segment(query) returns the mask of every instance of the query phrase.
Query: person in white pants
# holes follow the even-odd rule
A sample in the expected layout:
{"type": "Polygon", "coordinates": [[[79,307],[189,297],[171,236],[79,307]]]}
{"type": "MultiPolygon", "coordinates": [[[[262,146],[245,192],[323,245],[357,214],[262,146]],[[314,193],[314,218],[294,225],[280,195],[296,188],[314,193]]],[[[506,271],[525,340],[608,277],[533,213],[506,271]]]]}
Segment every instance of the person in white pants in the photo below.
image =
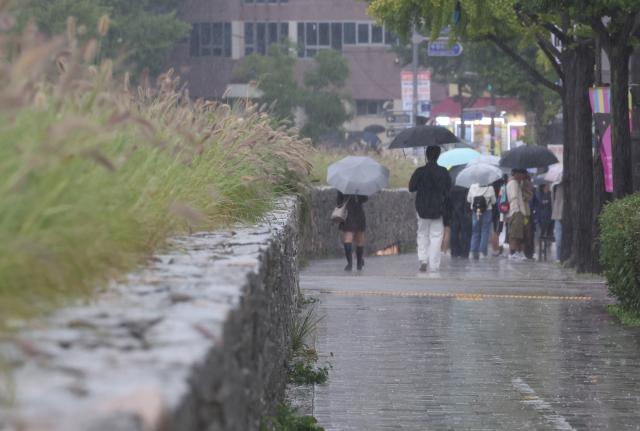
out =
{"type": "Polygon", "coordinates": [[[428,271],[435,272],[439,271],[440,266],[441,248],[444,230],[443,218],[448,216],[447,198],[451,187],[451,181],[448,171],[443,167],[437,165],[437,160],[440,154],[440,146],[428,146],[426,152],[427,162],[425,166],[417,168],[410,179],[409,192],[417,192],[415,203],[418,221],[417,237],[418,257],[420,264],[419,271],[424,272],[428,271]]]}
{"type": "Polygon", "coordinates": [[[418,258],[421,265],[420,269],[423,273],[428,267],[430,271],[435,272],[439,270],[441,257],[441,246],[443,238],[444,226],[442,217],[435,219],[429,219],[421,218],[418,214],[417,246],[418,258]]]}

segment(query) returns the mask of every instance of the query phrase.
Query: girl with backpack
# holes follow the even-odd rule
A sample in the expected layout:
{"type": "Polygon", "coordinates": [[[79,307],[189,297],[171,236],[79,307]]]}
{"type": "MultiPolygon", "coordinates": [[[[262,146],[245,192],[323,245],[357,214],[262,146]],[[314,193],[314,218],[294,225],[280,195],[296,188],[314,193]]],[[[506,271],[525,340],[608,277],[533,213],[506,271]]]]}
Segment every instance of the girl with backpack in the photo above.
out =
{"type": "Polygon", "coordinates": [[[470,188],[467,197],[467,202],[470,204],[472,212],[472,226],[471,249],[472,255],[475,260],[479,259],[480,252],[487,258],[489,240],[491,235],[493,214],[492,209],[496,202],[496,198],[495,191],[492,185],[482,186],[478,184],[473,184],[470,188]]]}

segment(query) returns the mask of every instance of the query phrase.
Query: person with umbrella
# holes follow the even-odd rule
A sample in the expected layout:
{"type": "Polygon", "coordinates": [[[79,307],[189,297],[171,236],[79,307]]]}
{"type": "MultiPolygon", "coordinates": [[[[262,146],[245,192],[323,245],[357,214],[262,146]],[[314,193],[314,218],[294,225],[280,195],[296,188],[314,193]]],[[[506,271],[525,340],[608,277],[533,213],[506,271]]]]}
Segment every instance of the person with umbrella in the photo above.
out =
{"type": "Polygon", "coordinates": [[[467,197],[467,201],[470,205],[473,214],[472,219],[472,225],[471,250],[474,260],[478,260],[481,252],[486,259],[488,253],[488,245],[491,233],[493,213],[493,207],[496,201],[495,191],[491,184],[482,185],[477,183],[471,185],[467,197]]]}
{"type": "Polygon", "coordinates": [[[352,246],[354,239],[356,243],[357,271],[361,271],[364,266],[364,261],[363,257],[364,251],[364,236],[366,228],[366,218],[363,205],[369,198],[363,195],[346,195],[338,190],[337,201],[337,206],[341,206],[346,203],[347,212],[347,216],[345,220],[339,224],[339,229],[342,233],[343,237],[343,243],[347,264],[344,269],[346,271],[352,271],[353,265],[353,251],[352,246]]]}
{"type": "Polygon", "coordinates": [[[508,222],[510,254],[508,259],[521,261],[526,259],[523,250],[523,245],[525,238],[525,229],[526,217],[528,217],[528,206],[525,202],[521,185],[525,180],[527,173],[526,169],[512,169],[512,176],[507,184],[507,197],[509,204],[508,222]]]}
{"type": "Polygon", "coordinates": [[[426,150],[426,165],[415,170],[409,182],[409,192],[417,192],[415,203],[418,224],[417,235],[418,257],[420,264],[419,270],[424,273],[428,269],[432,272],[439,272],[441,253],[441,248],[444,230],[444,219],[448,219],[448,211],[447,198],[451,185],[451,180],[447,170],[443,167],[438,165],[437,161],[441,151],[440,146],[428,146],[426,150]]]}
{"type": "Polygon", "coordinates": [[[367,201],[369,196],[383,189],[388,184],[389,174],[388,169],[369,157],[349,156],[329,166],[327,176],[327,182],[338,190],[337,201],[337,208],[346,207],[346,217],[340,220],[339,229],[342,233],[344,250],[347,263],[344,271],[352,271],[353,265],[353,240],[356,244],[357,270],[361,271],[364,266],[364,246],[366,226],[366,219],[363,204],[367,201]]]}

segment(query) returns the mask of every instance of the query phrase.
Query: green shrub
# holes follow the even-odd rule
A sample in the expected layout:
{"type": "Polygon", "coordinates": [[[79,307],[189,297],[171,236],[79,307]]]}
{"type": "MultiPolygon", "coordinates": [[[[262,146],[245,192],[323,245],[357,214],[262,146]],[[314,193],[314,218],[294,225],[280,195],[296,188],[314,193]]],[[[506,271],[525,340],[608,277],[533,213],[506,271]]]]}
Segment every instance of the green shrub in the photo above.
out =
{"type": "Polygon", "coordinates": [[[610,294],[617,299],[621,308],[626,312],[640,313],[640,192],[625,198],[617,200],[607,205],[600,216],[601,240],[601,262],[604,268],[610,294]]]}
{"type": "Polygon", "coordinates": [[[299,416],[294,409],[288,406],[280,406],[275,417],[268,419],[265,424],[261,427],[261,431],[324,431],[324,428],[317,424],[317,420],[312,416],[299,416]]]}

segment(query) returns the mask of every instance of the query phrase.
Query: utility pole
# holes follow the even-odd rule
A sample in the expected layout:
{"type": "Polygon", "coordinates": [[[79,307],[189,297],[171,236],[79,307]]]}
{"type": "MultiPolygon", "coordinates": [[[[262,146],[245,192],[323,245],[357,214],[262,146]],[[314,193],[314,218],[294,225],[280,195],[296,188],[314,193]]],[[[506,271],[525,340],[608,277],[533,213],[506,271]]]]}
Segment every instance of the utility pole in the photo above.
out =
{"type": "Polygon", "coordinates": [[[413,126],[417,126],[418,106],[418,47],[419,43],[418,36],[414,23],[412,30],[412,36],[411,40],[412,44],[412,62],[413,84],[412,109],[412,122],[413,126]]]}
{"type": "Polygon", "coordinates": [[[492,84],[488,84],[488,89],[490,93],[491,101],[491,112],[490,135],[490,154],[495,156],[495,114],[497,109],[496,104],[495,93],[494,93],[492,84]]]}

